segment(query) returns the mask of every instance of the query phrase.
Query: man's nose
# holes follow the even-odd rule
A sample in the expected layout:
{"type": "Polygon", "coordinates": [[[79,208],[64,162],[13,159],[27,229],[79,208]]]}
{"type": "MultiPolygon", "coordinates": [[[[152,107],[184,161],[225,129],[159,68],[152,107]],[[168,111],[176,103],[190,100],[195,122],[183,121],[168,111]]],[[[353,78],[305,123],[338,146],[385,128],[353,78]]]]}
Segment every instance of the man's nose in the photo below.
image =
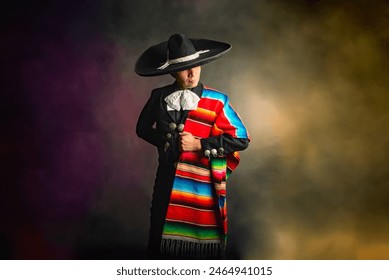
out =
{"type": "Polygon", "coordinates": [[[192,69],[188,69],[188,76],[191,77],[193,76],[193,69],[191,68],[192,69]]]}

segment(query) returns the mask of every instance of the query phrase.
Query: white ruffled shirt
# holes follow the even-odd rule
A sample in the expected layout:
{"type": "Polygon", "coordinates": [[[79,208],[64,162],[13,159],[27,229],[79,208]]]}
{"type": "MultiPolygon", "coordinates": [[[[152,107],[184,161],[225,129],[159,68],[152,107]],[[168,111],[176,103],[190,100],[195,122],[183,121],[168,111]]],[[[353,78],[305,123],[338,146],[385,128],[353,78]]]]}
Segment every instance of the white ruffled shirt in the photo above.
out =
{"type": "Polygon", "coordinates": [[[170,111],[177,110],[175,111],[186,110],[193,110],[197,109],[197,106],[200,99],[197,94],[192,91],[188,89],[183,89],[185,90],[179,90],[174,92],[169,95],[164,99],[167,103],[167,110],[170,111]]]}

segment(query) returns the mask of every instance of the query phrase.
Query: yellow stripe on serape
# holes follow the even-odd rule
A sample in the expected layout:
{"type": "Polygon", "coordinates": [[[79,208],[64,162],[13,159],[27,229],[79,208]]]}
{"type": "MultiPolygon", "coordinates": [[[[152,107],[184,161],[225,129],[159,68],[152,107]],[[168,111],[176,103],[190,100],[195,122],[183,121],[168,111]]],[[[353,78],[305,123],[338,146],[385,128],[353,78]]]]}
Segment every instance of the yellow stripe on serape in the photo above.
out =
{"type": "Polygon", "coordinates": [[[209,176],[210,174],[210,173],[209,169],[207,169],[193,165],[185,163],[180,162],[177,166],[177,169],[183,171],[192,173],[197,175],[204,176],[209,176]]]}

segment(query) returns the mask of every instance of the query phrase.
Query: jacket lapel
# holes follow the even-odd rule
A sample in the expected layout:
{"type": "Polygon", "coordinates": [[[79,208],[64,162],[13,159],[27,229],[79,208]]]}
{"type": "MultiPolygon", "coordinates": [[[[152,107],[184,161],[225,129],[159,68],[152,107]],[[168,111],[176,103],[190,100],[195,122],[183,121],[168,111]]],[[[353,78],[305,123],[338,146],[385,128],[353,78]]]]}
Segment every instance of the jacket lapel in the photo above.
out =
{"type": "Polygon", "coordinates": [[[170,85],[172,86],[166,88],[166,89],[162,94],[162,96],[160,106],[162,106],[162,109],[165,114],[168,115],[173,122],[176,122],[175,117],[174,109],[173,111],[168,111],[167,108],[167,104],[165,100],[165,99],[168,95],[174,91],[174,84],[170,85]]]}
{"type": "Polygon", "coordinates": [[[167,109],[166,102],[164,105],[165,109],[170,117],[172,121],[176,123],[177,120],[175,118],[175,113],[174,109],[173,111],[168,111],[167,109]]]}

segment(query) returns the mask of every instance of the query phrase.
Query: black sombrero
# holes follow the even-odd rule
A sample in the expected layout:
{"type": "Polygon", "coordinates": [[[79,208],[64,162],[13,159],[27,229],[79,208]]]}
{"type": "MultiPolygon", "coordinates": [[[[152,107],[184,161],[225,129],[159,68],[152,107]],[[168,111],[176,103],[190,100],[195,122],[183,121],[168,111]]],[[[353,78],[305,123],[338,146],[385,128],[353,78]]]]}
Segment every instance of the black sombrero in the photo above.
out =
{"type": "Polygon", "coordinates": [[[145,51],[138,59],[135,66],[135,72],[141,76],[156,76],[175,73],[181,71],[205,64],[220,57],[231,49],[231,45],[223,42],[205,39],[187,39],[183,34],[175,34],[170,37],[168,41],[152,46],[145,51]]]}

